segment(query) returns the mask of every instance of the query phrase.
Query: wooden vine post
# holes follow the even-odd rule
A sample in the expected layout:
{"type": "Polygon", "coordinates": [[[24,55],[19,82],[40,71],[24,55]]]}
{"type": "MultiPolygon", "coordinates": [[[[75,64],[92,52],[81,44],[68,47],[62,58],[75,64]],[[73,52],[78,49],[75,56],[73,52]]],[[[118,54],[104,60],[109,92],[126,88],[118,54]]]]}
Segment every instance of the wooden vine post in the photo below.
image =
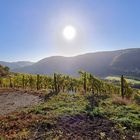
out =
{"type": "Polygon", "coordinates": [[[94,79],[92,75],[90,74],[91,83],[92,93],[94,96],[94,79]]]}
{"type": "Polygon", "coordinates": [[[86,95],[87,89],[87,74],[88,73],[84,72],[84,83],[83,84],[84,92],[86,95]]]}
{"type": "Polygon", "coordinates": [[[121,79],[121,94],[123,100],[124,98],[124,76],[122,74],[121,79]]]}
{"type": "Polygon", "coordinates": [[[59,91],[57,89],[57,76],[55,72],[54,75],[54,88],[55,92],[59,91]]]}
{"type": "Polygon", "coordinates": [[[23,74],[22,81],[22,87],[24,90],[25,86],[25,76],[23,74]]]}
{"type": "Polygon", "coordinates": [[[2,78],[0,76],[0,86],[2,89],[2,85],[3,81],[2,83],[2,78]]]}
{"type": "Polygon", "coordinates": [[[39,74],[37,74],[37,84],[36,82],[37,86],[37,90],[39,90],[39,82],[40,82],[39,78],[40,78],[39,74]]]}
{"type": "Polygon", "coordinates": [[[12,81],[10,76],[9,79],[9,87],[12,88],[13,86],[12,85],[12,81]]]}

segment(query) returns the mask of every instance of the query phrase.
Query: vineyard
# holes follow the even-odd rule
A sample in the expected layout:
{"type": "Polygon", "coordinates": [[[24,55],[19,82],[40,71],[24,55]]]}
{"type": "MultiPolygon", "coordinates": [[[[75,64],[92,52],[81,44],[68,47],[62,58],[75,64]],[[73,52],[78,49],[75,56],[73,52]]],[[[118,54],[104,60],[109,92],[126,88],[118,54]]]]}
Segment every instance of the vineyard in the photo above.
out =
{"type": "Polygon", "coordinates": [[[114,85],[110,83],[105,82],[101,80],[100,80],[91,74],[83,71],[79,71],[80,77],[77,78],[66,75],[58,74],[54,73],[54,75],[52,76],[41,75],[21,74],[16,74],[6,77],[2,78],[1,76],[0,81],[0,87],[3,88],[23,89],[28,90],[48,90],[54,92],[68,92],[77,93],[81,92],[85,94],[88,92],[88,93],[99,94],[118,94],[119,96],[121,89],[125,89],[122,92],[122,96],[126,95],[127,97],[131,96],[133,91],[132,90],[129,86],[126,80],[123,78],[122,82],[120,87],[114,85]]]}
{"type": "Polygon", "coordinates": [[[4,93],[11,90],[20,92],[25,95],[26,93],[38,96],[43,100],[36,105],[31,106],[21,110],[12,112],[6,115],[0,116],[0,139],[15,139],[19,140],[26,139],[53,140],[68,140],[66,139],[75,140],[90,140],[96,139],[103,140],[101,139],[110,140],[139,140],[140,137],[139,132],[140,128],[140,124],[139,91],[134,89],[130,87],[123,75],[120,78],[120,85],[115,85],[106,81],[102,80],[87,72],[83,71],[79,71],[79,77],[72,77],[72,76],[55,73],[52,75],[41,75],[23,74],[17,73],[6,76],[0,78],[0,88],[4,93]]]}

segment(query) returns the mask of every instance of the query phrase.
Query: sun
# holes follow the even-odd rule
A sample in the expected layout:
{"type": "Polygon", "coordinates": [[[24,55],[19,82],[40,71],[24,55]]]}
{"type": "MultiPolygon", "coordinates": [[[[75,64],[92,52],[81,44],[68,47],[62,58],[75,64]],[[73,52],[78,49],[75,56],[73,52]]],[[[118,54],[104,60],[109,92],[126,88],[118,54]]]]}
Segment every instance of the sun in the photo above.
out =
{"type": "Polygon", "coordinates": [[[63,35],[66,40],[73,40],[76,36],[76,30],[73,26],[69,25],[67,25],[63,30],[63,35]]]}

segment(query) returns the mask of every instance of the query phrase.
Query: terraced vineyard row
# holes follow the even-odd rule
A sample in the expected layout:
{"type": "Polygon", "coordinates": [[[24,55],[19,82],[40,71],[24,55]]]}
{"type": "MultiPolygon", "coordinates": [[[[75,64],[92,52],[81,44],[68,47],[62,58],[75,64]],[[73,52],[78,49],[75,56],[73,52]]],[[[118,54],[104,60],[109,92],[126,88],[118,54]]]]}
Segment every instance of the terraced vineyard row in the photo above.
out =
{"type": "Polygon", "coordinates": [[[101,80],[100,80],[91,74],[86,72],[81,71],[79,72],[80,76],[79,78],[72,77],[68,75],[56,74],[55,72],[53,76],[44,75],[40,75],[22,74],[15,74],[8,77],[2,78],[0,78],[0,87],[7,88],[23,89],[34,90],[41,90],[45,89],[57,92],[83,92],[85,95],[86,93],[87,92],[91,92],[95,94],[120,94],[120,92],[122,92],[122,96],[126,95],[127,97],[131,96],[132,92],[133,92],[131,88],[128,85],[125,79],[123,77],[123,82],[121,82],[121,87],[115,86],[113,84],[105,82],[101,80]]]}

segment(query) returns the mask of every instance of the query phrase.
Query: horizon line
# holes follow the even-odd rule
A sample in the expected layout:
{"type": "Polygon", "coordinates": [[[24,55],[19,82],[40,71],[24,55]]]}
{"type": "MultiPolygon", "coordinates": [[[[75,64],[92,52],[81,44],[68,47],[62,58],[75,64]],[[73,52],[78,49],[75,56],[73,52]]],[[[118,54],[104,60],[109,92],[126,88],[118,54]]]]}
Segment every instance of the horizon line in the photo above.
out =
{"type": "Polygon", "coordinates": [[[108,52],[119,51],[127,50],[140,49],[140,48],[123,48],[121,49],[109,50],[99,51],[99,50],[92,52],[79,53],[79,54],[69,56],[61,55],[57,54],[59,55],[55,54],[57,55],[53,55],[47,56],[43,58],[36,61],[24,60],[20,60],[22,61],[18,60],[20,61],[10,61],[0,60],[0,62],[14,63],[21,62],[30,62],[35,63],[47,58],[56,57],[61,57],[70,58],[83,55],[87,54],[98,53],[108,52]]]}

